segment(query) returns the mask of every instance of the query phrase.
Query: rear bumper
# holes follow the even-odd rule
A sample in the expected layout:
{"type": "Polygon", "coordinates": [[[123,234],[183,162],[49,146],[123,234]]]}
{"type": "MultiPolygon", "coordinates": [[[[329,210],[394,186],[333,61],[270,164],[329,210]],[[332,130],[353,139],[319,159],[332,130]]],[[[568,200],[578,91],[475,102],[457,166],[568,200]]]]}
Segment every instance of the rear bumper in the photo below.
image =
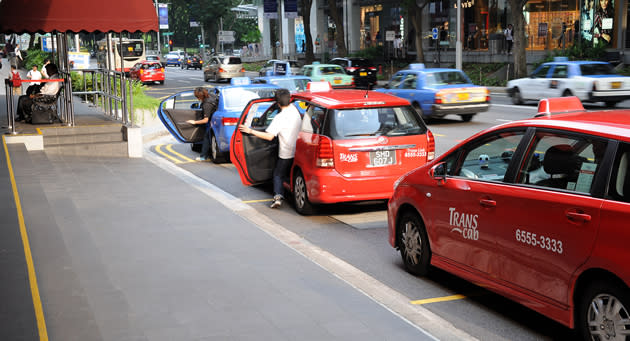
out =
{"type": "Polygon", "coordinates": [[[245,75],[244,73],[239,71],[240,72],[218,72],[217,74],[219,78],[224,79],[229,79],[239,77],[244,77],[245,75]]]}
{"type": "Polygon", "coordinates": [[[311,202],[322,204],[330,204],[344,202],[378,200],[388,200],[391,196],[393,192],[393,184],[398,178],[398,176],[384,177],[378,177],[355,179],[345,178],[333,169],[322,169],[313,174],[309,175],[305,174],[308,192],[308,197],[311,202]]]}
{"type": "Polygon", "coordinates": [[[609,101],[622,101],[630,99],[630,90],[611,90],[607,91],[593,91],[589,93],[588,97],[588,101],[592,102],[609,101]]]}
{"type": "Polygon", "coordinates": [[[431,108],[432,108],[432,112],[430,116],[440,117],[444,116],[448,114],[475,114],[480,112],[484,112],[489,110],[490,104],[488,101],[483,103],[459,104],[433,104],[431,108]]]}

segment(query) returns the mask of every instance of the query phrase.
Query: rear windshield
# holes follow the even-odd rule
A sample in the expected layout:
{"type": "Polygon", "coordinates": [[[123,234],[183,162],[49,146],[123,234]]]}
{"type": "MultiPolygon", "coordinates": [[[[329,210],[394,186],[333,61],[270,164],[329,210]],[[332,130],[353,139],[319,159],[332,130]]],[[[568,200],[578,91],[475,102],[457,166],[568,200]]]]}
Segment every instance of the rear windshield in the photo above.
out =
{"type": "Polygon", "coordinates": [[[372,63],[369,60],[365,59],[351,59],[352,65],[360,67],[365,66],[369,67],[372,63]]]}
{"type": "Polygon", "coordinates": [[[584,76],[599,75],[611,75],[615,74],[614,70],[610,64],[581,64],[580,67],[581,74],[584,76]]]}
{"type": "Polygon", "coordinates": [[[333,74],[345,74],[345,73],[342,67],[338,66],[326,66],[320,68],[320,74],[328,75],[333,74]]]}
{"type": "Polygon", "coordinates": [[[272,79],[270,82],[275,85],[279,86],[280,88],[284,88],[288,90],[293,93],[293,92],[297,92],[306,90],[306,87],[309,81],[310,80],[304,79],[272,79]]]}
{"type": "Polygon", "coordinates": [[[466,84],[470,83],[462,73],[457,71],[443,71],[445,72],[440,72],[426,73],[425,86],[436,86],[456,84],[466,84]]]}
{"type": "Polygon", "coordinates": [[[414,109],[408,106],[404,107],[392,107],[368,108],[333,110],[332,118],[330,124],[331,137],[335,139],[358,138],[369,136],[401,136],[422,134],[426,133],[427,128],[414,109]]]}
{"type": "Polygon", "coordinates": [[[229,57],[224,60],[223,63],[230,64],[242,64],[241,58],[237,57],[229,57]]]}
{"type": "Polygon", "coordinates": [[[123,58],[130,57],[141,57],[144,52],[144,46],[143,42],[123,42],[123,50],[122,54],[123,58]]]}
{"type": "Polygon", "coordinates": [[[290,67],[296,68],[300,68],[300,64],[298,62],[294,61],[289,61],[290,67]]]}
{"type": "Polygon", "coordinates": [[[250,100],[258,98],[266,98],[273,97],[277,88],[231,88],[229,89],[225,89],[222,93],[222,97],[224,101],[224,105],[225,109],[230,110],[242,110],[247,104],[250,100]]]}

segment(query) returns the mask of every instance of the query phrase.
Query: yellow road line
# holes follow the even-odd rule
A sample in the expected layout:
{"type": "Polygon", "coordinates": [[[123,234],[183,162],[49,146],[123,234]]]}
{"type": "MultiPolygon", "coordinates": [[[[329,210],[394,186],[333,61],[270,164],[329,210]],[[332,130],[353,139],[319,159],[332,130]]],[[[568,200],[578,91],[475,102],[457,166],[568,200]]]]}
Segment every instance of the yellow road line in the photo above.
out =
{"type": "Polygon", "coordinates": [[[242,203],[251,203],[268,202],[273,201],[273,199],[271,198],[269,199],[264,199],[254,200],[242,201],[242,203]]]}
{"type": "Polygon", "coordinates": [[[170,144],[166,146],[166,149],[173,154],[179,157],[185,161],[190,162],[196,162],[195,160],[191,159],[186,156],[179,153],[173,150],[173,146],[174,145],[170,144]]]}
{"type": "Polygon", "coordinates": [[[24,220],[23,212],[11,162],[6,142],[5,136],[3,136],[3,144],[5,152],[9,174],[11,182],[18,218],[19,228],[26,260],[28,275],[32,298],[37,324],[40,341],[47,341],[48,339],[47,331],[37,280],[30,246],[24,220]]]}
{"type": "Polygon", "coordinates": [[[468,297],[460,294],[456,294],[456,295],[447,296],[418,300],[411,301],[410,303],[416,305],[420,305],[432,303],[450,301],[462,299],[468,297]]]}
{"type": "Polygon", "coordinates": [[[157,144],[155,148],[156,152],[157,152],[163,156],[171,160],[173,163],[178,164],[182,163],[182,161],[175,158],[170,155],[169,154],[162,151],[162,146],[164,146],[164,144],[159,144],[158,146],[157,144]]]}

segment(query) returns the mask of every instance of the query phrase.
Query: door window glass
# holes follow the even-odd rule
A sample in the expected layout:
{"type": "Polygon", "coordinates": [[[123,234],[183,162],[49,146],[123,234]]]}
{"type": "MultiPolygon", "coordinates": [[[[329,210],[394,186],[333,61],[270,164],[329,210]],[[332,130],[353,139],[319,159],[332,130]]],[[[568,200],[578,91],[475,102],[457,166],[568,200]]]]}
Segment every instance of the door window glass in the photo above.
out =
{"type": "Polygon", "coordinates": [[[326,109],[318,106],[310,105],[306,111],[302,122],[302,126],[301,130],[308,133],[322,134],[326,109]]]}
{"type": "MultiPolygon", "coordinates": [[[[450,175],[459,176],[476,179],[495,181],[503,181],[513,155],[524,134],[524,131],[509,131],[505,132],[500,132],[484,137],[465,147],[462,157],[461,167],[448,167],[451,171],[450,175]]],[[[452,160],[447,160],[447,163],[452,160]]]]}
{"type": "Polygon", "coordinates": [[[611,178],[611,182],[608,187],[609,187],[608,197],[614,200],[626,202],[630,202],[630,144],[623,143],[619,145],[619,149],[615,158],[613,169],[613,174],[611,178]]]}
{"type": "Polygon", "coordinates": [[[415,74],[406,74],[408,75],[404,78],[401,88],[404,89],[416,89],[417,75],[415,74]]]}
{"type": "Polygon", "coordinates": [[[389,88],[398,88],[403,78],[404,74],[400,73],[395,75],[394,76],[389,84],[389,88]]]}
{"type": "Polygon", "coordinates": [[[173,109],[191,109],[191,105],[197,103],[199,103],[198,99],[195,97],[193,92],[188,92],[180,94],[179,94],[174,97],[174,103],[173,101],[174,106],[173,109]]]}
{"type": "Polygon", "coordinates": [[[554,69],[552,74],[552,78],[567,78],[568,73],[568,69],[567,65],[557,65],[554,69]]]}
{"type": "Polygon", "coordinates": [[[543,65],[537,69],[532,75],[533,78],[546,78],[551,65],[543,65]]]}
{"type": "Polygon", "coordinates": [[[525,161],[519,171],[518,182],[520,183],[556,189],[566,190],[583,193],[590,193],[592,185],[604,155],[607,145],[606,141],[587,136],[570,136],[559,133],[545,132],[538,132],[535,137],[525,157],[525,161]]]}

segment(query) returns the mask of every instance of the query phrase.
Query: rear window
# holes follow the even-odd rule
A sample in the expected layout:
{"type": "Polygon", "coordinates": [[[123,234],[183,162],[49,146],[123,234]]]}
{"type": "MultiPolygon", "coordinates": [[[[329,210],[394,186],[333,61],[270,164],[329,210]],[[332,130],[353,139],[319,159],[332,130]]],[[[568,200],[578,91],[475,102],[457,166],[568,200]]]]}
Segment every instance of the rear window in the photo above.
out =
{"type": "Polygon", "coordinates": [[[610,64],[581,64],[580,67],[581,74],[584,76],[599,75],[611,75],[615,74],[614,70],[610,64]]]}
{"type": "Polygon", "coordinates": [[[466,78],[461,72],[453,71],[446,71],[444,72],[435,72],[426,74],[425,86],[436,86],[456,84],[465,84],[470,83],[466,78]]]}
{"type": "Polygon", "coordinates": [[[300,66],[300,64],[298,62],[294,61],[289,61],[290,67],[297,68],[301,67],[300,66]]]}
{"type": "Polygon", "coordinates": [[[237,57],[228,57],[230,58],[226,58],[224,61],[225,64],[227,60],[227,64],[242,64],[241,58],[237,57]]]}
{"type": "Polygon", "coordinates": [[[333,74],[345,74],[344,69],[339,66],[326,66],[320,68],[320,74],[328,75],[333,74]]]}
{"type": "Polygon", "coordinates": [[[123,51],[122,53],[123,57],[141,57],[144,52],[144,44],[141,42],[123,42],[123,51]]]}
{"type": "Polygon", "coordinates": [[[401,136],[422,134],[426,133],[427,129],[424,123],[417,115],[416,111],[408,106],[405,107],[395,107],[365,108],[332,110],[330,125],[331,138],[335,139],[358,138],[373,136],[401,136]]]}
{"type": "Polygon", "coordinates": [[[250,100],[258,98],[266,98],[273,97],[277,88],[231,88],[229,89],[225,89],[222,93],[222,97],[224,101],[224,107],[228,110],[242,110],[247,104],[250,100]]]}
{"type": "Polygon", "coordinates": [[[365,67],[371,66],[372,64],[369,60],[365,59],[352,59],[351,62],[352,62],[352,66],[365,67]]]}

